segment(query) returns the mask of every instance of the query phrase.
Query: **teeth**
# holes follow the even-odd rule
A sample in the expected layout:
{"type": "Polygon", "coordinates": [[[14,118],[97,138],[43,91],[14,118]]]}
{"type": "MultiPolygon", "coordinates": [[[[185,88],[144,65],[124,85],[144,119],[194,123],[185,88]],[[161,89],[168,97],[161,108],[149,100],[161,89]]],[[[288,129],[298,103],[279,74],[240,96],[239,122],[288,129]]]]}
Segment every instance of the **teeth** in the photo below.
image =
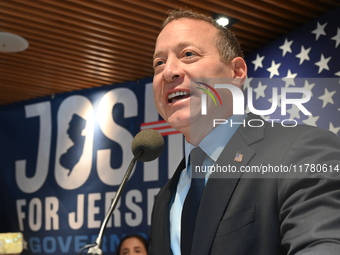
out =
{"type": "Polygon", "coordinates": [[[168,99],[170,100],[175,97],[178,96],[182,96],[190,94],[184,91],[176,91],[178,92],[174,92],[168,95],[168,99]]]}

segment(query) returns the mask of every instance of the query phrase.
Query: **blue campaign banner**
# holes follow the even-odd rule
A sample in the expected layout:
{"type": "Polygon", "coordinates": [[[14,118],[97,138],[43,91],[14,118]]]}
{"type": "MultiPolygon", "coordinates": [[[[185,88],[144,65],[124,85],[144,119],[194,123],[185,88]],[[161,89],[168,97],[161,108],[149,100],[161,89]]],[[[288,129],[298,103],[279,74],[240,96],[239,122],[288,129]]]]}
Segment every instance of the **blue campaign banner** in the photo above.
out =
{"type": "Polygon", "coordinates": [[[157,129],[165,138],[165,148],[159,159],[149,162],[138,162],[123,192],[117,207],[108,223],[104,238],[103,248],[104,254],[114,254],[119,241],[125,234],[138,233],[148,236],[153,202],[158,191],[172,175],[177,165],[183,156],[183,137],[161,120],[154,106],[151,78],[134,82],[124,83],[51,96],[0,107],[0,232],[23,232],[26,249],[22,254],[75,254],[86,244],[94,243],[99,231],[99,227],[107,212],[133,155],[131,149],[132,138],[142,129],[149,128],[157,129]]]}

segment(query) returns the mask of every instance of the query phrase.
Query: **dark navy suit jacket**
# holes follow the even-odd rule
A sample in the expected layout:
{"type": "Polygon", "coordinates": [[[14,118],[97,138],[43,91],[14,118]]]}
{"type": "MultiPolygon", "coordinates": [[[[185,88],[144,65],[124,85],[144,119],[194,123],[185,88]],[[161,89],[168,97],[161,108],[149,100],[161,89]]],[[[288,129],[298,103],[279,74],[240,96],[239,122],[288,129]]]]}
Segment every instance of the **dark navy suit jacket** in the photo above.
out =
{"type": "MultiPolygon", "coordinates": [[[[328,131],[308,126],[284,127],[279,124],[272,127],[271,122],[260,127],[240,126],[225,148],[216,162],[220,166],[229,166],[237,171],[233,173],[212,173],[207,183],[201,202],[197,218],[192,250],[193,255],[277,255],[290,254],[309,255],[314,254],[327,255],[340,254],[340,168],[337,173],[336,168],[340,166],[340,139],[334,134],[328,131]],[[250,169],[261,168],[277,167],[278,173],[274,174],[250,173],[250,169]],[[241,162],[234,161],[237,152],[244,155],[241,162]]],[[[183,159],[174,175],[159,193],[156,199],[152,215],[150,254],[157,255],[168,255],[173,254],[170,247],[169,214],[171,202],[175,193],[180,173],[186,167],[183,159]]],[[[261,118],[251,114],[248,119],[261,118]]]]}

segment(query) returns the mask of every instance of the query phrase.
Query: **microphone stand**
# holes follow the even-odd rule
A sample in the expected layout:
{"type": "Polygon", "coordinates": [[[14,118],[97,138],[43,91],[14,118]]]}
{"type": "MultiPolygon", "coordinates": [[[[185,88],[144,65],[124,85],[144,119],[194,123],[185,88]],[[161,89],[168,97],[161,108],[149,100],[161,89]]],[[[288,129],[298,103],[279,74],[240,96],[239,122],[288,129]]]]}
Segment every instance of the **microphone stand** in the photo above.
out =
{"type": "MultiPolygon", "coordinates": [[[[90,248],[87,254],[96,255],[101,255],[103,254],[101,249],[103,240],[103,235],[106,228],[108,222],[116,206],[121,195],[122,191],[125,186],[126,183],[130,176],[137,159],[145,152],[141,149],[131,161],[129,166],[118,189],[116,194],[106,215],[100,229],[98,236],[96,240],[95,245],[90,248]]],[[[86,248],[88,247],[87,245],[86,248]]]]}

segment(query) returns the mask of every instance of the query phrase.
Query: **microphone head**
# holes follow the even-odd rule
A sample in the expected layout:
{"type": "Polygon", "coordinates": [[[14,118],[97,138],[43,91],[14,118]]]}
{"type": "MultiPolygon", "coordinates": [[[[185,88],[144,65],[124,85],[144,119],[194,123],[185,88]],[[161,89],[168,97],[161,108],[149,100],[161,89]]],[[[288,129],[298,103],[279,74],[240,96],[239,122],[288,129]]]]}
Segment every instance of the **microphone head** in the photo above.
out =
{"type": "Polygon", "coordinates": [[[135,156],[142,150],[143,152],[139,158],[137,159],[145,162],[150,161],[151,161],[159,157],[163,150],[164,146],[164,140],[161,134],[155,130],[151,129],[147,129],[140,131],[134,138],[131,146],[134,157],[135,156]]]}

